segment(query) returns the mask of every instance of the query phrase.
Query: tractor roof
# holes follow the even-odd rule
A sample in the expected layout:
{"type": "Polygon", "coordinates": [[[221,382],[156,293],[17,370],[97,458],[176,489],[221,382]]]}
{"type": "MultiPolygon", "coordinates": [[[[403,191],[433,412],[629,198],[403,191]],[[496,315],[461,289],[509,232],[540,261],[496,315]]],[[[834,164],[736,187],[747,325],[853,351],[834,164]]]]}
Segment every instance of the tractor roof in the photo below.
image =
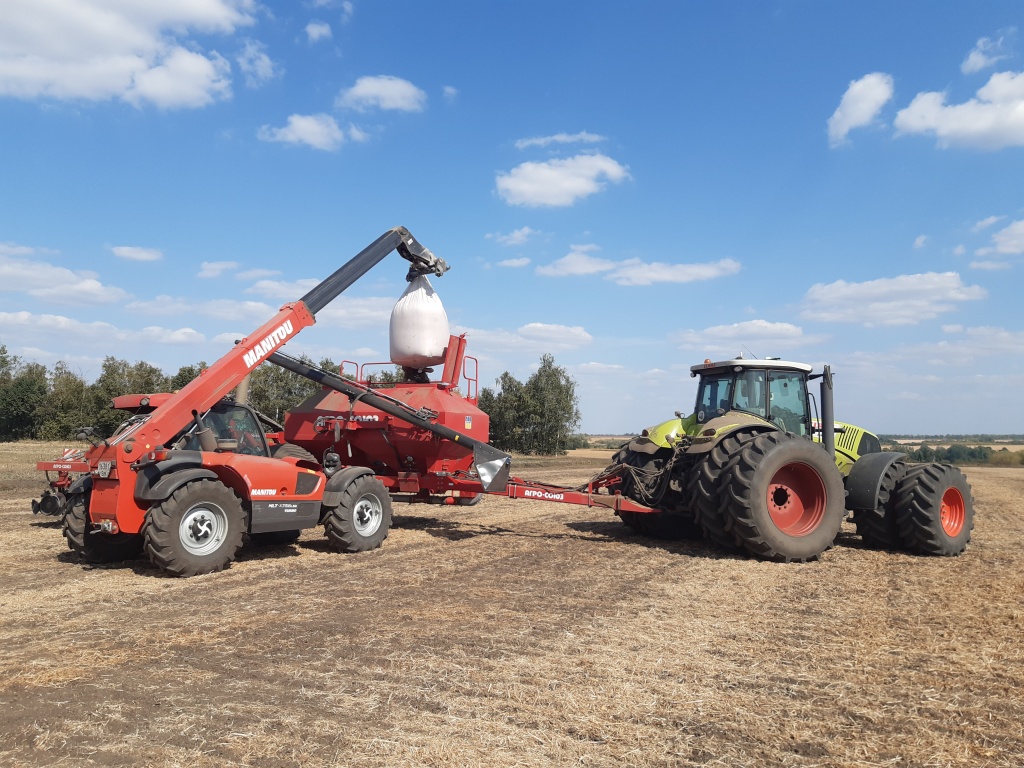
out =
{"type": "Polygon", "coordinates": [[[731,360],[714,362],[707,360],[702,364],[691,366],[691,375],[696,376],[735,370],[739,368],[746,369],[763,369],[786,370],[810,373],[813,368],[810,364],[772,359],[752,359],[736,358],[731,360]]]}

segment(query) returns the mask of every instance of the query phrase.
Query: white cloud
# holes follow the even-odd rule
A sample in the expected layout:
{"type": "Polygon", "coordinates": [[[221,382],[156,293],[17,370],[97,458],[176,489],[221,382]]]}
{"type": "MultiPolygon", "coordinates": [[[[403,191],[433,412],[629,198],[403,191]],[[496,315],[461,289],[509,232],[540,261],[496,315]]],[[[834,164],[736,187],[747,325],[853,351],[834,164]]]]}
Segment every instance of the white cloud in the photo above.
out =
{"type": "Polygon", "coordinates": [[[986,37],[982,37],[977,41],[976,45],[961,64],[961,71],[965,74],[971,74],[993,66],[1000,61],[1009,58],[1009,54],[1004,52],[1005,38],[1001,37],[996,40],[986,37]]]}
{"type": "Polygon", "coordinates": [[[1006,254],[1011,255],[1024,254],[1024,219],[1014,222],[992,235],[993,247],[979,250],[977,254],[981,255],[992,253],[1006,254]]]}
{"type": "Polygon", "coordinates": [[[740,355],[748,356],[752,354],[763,357],[818,343],[823,340],[824,336],[806,336],[801,327],[788,323],[774,322],[758,319],[733,324],[714,326],[702,329],[681,331],[671,335],[670,339],[682,349],[696,350],[709,357],[732,357],[740,355]]]}
{"type": "Polygon", "coordinates": [[[203,107],[218,99],[226,99],[231,97],[229,62],[215,52],[208,57],[182,48],[176,48],[162,62],[135,75],[133,84],[125,91],[124,99],[138,107],[147,101],[163,109],[203,107]]]}
{"type": "Polygon", "coordinates": [[[971,262],[969,266],[973,269],[985,271],[998,271],[1011,269],[1011,265],[1009,263],[1001,261],[985,260],[976,260],[971,262]]]}
{"type": "Polygon", "coordinates": [[[604,189],[607,181],[617,183],[630,178],[627,168],[607,156],[600,154],[584,154],[565,159],[556,159],[544,162],[526,162],[496,177],[496,187],[501,198],[511,205],[531,207],[565,207],[604,189]]]}
{"type": "MultiPolygon", "coordinates": [[[[264,322],[276,312],[278,306],[256,301],[242,301],[230,299],[219,299],[207,301],[196,301],[186,298],[161,295],[151,299],[133,301],[125,305],[125,310],[143,318],[184,316],[190,318],[200,316],[233,323],[243,323],[255,325],[264,322]]],[[[238,338],[245,333],[234,333],[231,341],[238,338]]]]}
{"type": "Polygon", "coordinates": [[[591,244],[583,244],[579,245],[571,245],[569,254],[547,265],[537,266],[536,272],[542,275],[560,277],[567,276],[596,274],[614,269],[619,264],[611,260],[590,256],[591,252],[601,250],[598,246],[591,244]]]}
{"type": "Polygon", "coordinates": [[[369,140],[370,136],[367,132],[365,132],[353,124],[350,124],[348,130],[348,138],[351,140],[359,143],[364,142],[369,140]]]}
{"type": "Polygon", "coordinates": [[[848,134],[853,129],[869,125],[874,122],[885,104],[892,98],[894,89],[892,76],[877,72],[866,75],[860,79],[851,82],[838,107],[828,121],[828,130],[830,145],[834,147],[844,144],[848,134]]]}
{"type": "MultiPolygon", "coordinates": [[[[350,329],[359,328],[379,329],[388,325],[396,301],[394,297],[348,297],[343,295],[317,313],[317,324],[327,327],[350,329]]],[[[291,300],[300,298],[302,293],[292,295],[291,300]]]]}
{"type": "Polygon", "coordinates": [[[928,239],[926,235],[920,235],[915,238],[913,245],[914,249],[920,249],[924,247],[927,243],[927,239],[928,239]]]}
{"type": "Polygon", "coordinates": [[[135,3],[100,0],[8,0],[0,6],[0,95],[29,99],[43,98],[98,101],[121,99],[138,106],[149,103],[164,108],[196,108],[230,96],[230,64],[215,51],[204,52],[196,36],[215,34],[227,35],[254,23],[255,0],[196,0],[174,3],[135,3]]]}
{"type": "Polygon", "coordinates": [[[673,264],[658,262],[645,263],[638,259],[631,259],[620,263],[606,278],[622,286],[641,286],[659,283],[686,283],[713,279],[738,273],[741,268],[740,262],[730,259],[723,259],[716,262],[685,264],[673,264]]]}
{"type": "Polygon", "coordinates": [[[178,345],[188,345],[204,343],[206,339],[204,335],[191,328],[168,329],[157,326],[147,326],[139,332],[142,340],[151,343],[178,345]]]}
{"type": "Polygon", "coordinates": [[[516,258],[503,260],[498,262],[498,267],[515,268],[525,267],[531,263],[531,259],[526,257],[516,258]]]}
{"type": "Polygon", "coordinates": [[[963,332],[965,326],[958,324],[942,325],[941,328],[944,333],[954,334],[958,334],[963,332]]]}
{"type": "Polygon", "coordinates": [[[123,302],[130,298],[130,294],[120,288],[102,284],[93,272],[81,270],[76,271],[44,262],[0,254],[0,292],[24,292],[35,298],[49,303],[76,306],[90,306],[123,302]]]}
{"type": "Polygon", "coordinates": [[[569,254],[547,265],[538,266],[536,272],[542,275],[556,277],[587,275],[606,273],[606,279],[624,286],[642,286],[660,283],[685,283],[712,279],[735,274],[741,270],[740,263],[731,259],[723,259],[717,262],[672,264],[661,262],[645,262],[636,258],[620,261],[615,261],[594,256],[590,253],[601,249],[595,245],[571,245],[569,254]]]}
{"type": "Polygon", "coordinates": [[[592,374],[601,375],[625,371],[626,369],[623,365],[615,364],[608,364],[596,362],[588,362],[576,366],[577,370],[584,374],[592,374]]]}
{"type": "Polygon", "coordinates": [[[117,257],[129,260],[140,261],[157,261],[163,259],[163,253],[157,249],[129,246],[117,246],[111,248],[112,253],[117,257]]]}
{"type": "Polygon", "coordinates": [[[523,139],[515,141],[515,147],[520,150],[531,147],[546,147],[552,144],[585,143],[597,143],[605,140],[606,137],[599,135],[586,132],[581,132],[574,134],[560,133],[548,136],[523,139]]]}
{"type": "Polygon", "coordinates": [[[1003,216],[997,216],[993,215],[977,222],[972,228],[972,232],[979,232],[990,227],[991,226],[1006,217],[1003,216]]]}
{"type": "Polygon", "coordinates": [[[287,125],[282,128],[275,128],[265,125],[260,128],[257,134],[258,138],[263,141],[293,144],[303,144],[324,151],[335,151],[344,143],[344,134],[331,115],[321,114],[305,115],[294,114],[289,116],[287,125]]]}
{"type": "Polygon", "coordinates": [[[113,342],[140,341],[181,344],[203,342],[206,337],[190,328],[170,329],[152,326],[137,330],[120,329],[109,323],[100,321],[86,322],[60,315],[38,314],[23,311],[11,313],[0,312],[0,331],[17,331],[18,338],[37,342],[42,339],[63,339],[66,344],[77,346],[82,343],[93,344],[100,340],[107,345],[113,342]]]}
{"type": "Polygon", "coordinates": [[[332,38],[332,31],[329,23],[318,21],[311,21],[305,28],[309,43],[315,43],[321,40],[332,38]]]}
{"type": "Polygon", "coordinates": [[[466,333],[476,349],[485,349],[492,354],[496,352],[518,351],[523,352],[552,352],[573,349],[588,345],[593,341],[593,337],[581,326],[567,326],[534,322],[522,326],[515,331],[509,331],[502,329],[488,330],[457,327],[452,333],[466,333]]]}
{"type": "Polygon", "coordinates": [[[254,268],[236,273],[236,278],[240,280],[257,280],[263,278],[272,277],[281,274],[281,270],[276,270],[261,268],[254,268]]]}
{"type": "Polygon", "coordinates": [[[246,85],[251,88],[257,88],[267,83],[281,74],[281,70],[270,58],[266,51],[266,46],[257,41],[247,40],[242,51],[238,56],[236,60],[245,77],[246,85]]]}
{"type": "Polygon", "coordinates": [[[302,296],[322,281],[316,278],[305,278],[292,281],[270,280],[260,280],[245,290],[246,293],[258,294],[274,300],[286,301],[295,300],[302,296]]]}
{"type": "Polygon", "coordinates": [[[959,256],[966,254],[966,248],[962,243],[953,248],[953,254],[959,256]]]}
{"type": "Polygon", "coordinates": [[[534,235],[540,234],[538,230],[534,230],[528,226],[525,226],[506,234],[496,233],[490,233],[484,236],[487,239],[493,239],[500,244],[508,246],[514,246],[521,245],[528,241],[534,235]]]}
{"type": "Polygon", "coordinates": [[[221,261],[211,262],[205,261],[201,263],[201,268],[196,276],[200,278],[215,278],[220,276],[227,271],[237,269],[239,262],[231,261],[221,261]]]}
{"type": "Polygon", "coordinates": [[[455,101],[458,95],[458,89],[452,86],[443,86],[443,95],[444,99],[450,103],[455,101]]]}
{"type": "Polygon", "coordinates": [[[909,106],[899,112],[894,122],[898,134],[934,134],[940,147],[965,146],[988,150],[1024,146],[1024,72],[1002,72],[993,74],[986,85],[977,91],[976,97],[958,105],[946,105],[946,94],[939,92],[925,92],[917,94],[909,106]]]}
{"type": "Polygon", "coordinates": [[[961,302],[985,298],[988,294],[982,287],[965,285],[956,272],[905,275],[857,283],[852,283],[841,280],[828,284],[815,284],[807,292],[802,317],[812,320],[865,325],[866,327],[916,324],[953,310],[961,302]]]}
{"type": "Polygon", "coordinates": [[[350,0],[344,0],[341,2],[342,16],[342,23],[348,23],[354,15],[354,3],[350,0]]]}
{"type": "Polygon", "coordinates": [[[418,112],[424,110],[427,99],[427,94],[409,81],[393,76],[382,75],[378,76],[365,76],[358,79],[353,87],[341,92],[336,99],[336,107],[351,108],[361,112],[374,109],[418,112]]]}

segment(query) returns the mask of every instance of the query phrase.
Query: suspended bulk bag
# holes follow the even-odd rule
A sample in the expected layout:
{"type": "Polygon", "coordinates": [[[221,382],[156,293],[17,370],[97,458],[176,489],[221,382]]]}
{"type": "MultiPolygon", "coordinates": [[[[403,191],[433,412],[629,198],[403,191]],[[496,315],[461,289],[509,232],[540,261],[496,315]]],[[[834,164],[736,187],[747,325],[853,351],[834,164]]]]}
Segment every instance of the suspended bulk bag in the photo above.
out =
{"type": "Polygon", "coordinates": [[[397,365],[420,368],[443,363],[450,334],[447,316],[440,299],[425,276],[415,276],[395,306],[390,317],[390,360],[397,365]]]}

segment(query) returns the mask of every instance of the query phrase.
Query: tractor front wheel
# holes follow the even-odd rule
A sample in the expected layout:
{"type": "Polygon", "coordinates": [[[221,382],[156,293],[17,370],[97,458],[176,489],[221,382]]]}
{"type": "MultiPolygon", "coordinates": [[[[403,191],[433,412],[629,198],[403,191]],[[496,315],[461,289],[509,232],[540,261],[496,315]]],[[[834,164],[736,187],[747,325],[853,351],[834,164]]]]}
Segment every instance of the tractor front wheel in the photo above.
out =
{"type": "Polygon", "coordinates": [[[782,433],[770,433],[758,437],[744,445],[722,475],[723,508],[729,520],[729,527],[750,553],[760,558],[782,562],[813,560],[832,545],[841,527],[845,513],[845,492],[840,473],[827,452],[819,445],[809,440],[782,433]]]}
{"type": "Polygon", "coordinates": [[[325,532],[330,543],[339,551],[351,553],[371,550],[380,547],[389,532],[392,520],[392,504],[387,490],[379,479],[372,475],[362,475],[351,482],[342,493],[339,504],[329,510],[324,520],[325,532]]]}
{"type": "Polygon", "coordinates": [[[972,492],[966,478],[958,468],[947,464],[925,464],[911,467],[896,486],[895,495],[896,522],[903,542],[910,551],[920,554],[944,556],[953,556],[962,553],[970,541],[974,518],[972,492]]]}
{"type": "Polygon", "coordinates": [[[90,563],[97,564],[119,562],[136,558],[142,554],[143,548],[142,536],[138,534],[110,533],[89,530],[90,526],[85,495],[80,493],[69,496],[63,522],[63,535],[67,541],[69,548],[90,563]]]}
{"type": "Polygon", "coordinates": [[[146,551],[152,563],[170,575],[179,576],[193,576],[222,570],[232,562],[241,546],[247,526],[246,514],[239,499],[232,490],[218,481],[210,479],[202,479],[182,485],[170,497],[149,509],[143,531],[146,551]]]}

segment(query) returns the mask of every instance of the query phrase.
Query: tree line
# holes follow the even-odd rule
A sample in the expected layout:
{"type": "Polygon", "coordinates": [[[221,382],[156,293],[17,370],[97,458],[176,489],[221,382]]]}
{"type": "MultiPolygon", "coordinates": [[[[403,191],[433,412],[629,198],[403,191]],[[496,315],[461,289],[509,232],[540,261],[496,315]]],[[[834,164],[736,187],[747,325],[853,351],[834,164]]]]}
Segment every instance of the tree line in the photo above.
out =
{"type": "MultiPolygon", "coordinates": [[[[109,355],[104,359],[99,376],[90,384],[61,360],[50,369],[40,363],[24,361],[0,343],[0,443],[24,439],[63,441],[74,440],[82,427],[91,426],[103,438],[113,433],[125,418],[125,413],[111,408],[111,400],[119,395],[177,391],[192,381],[207,366],[204,361],[182,366],[171,375],[144,361],[132,363],[109,355]]],[[[587,444],[584,437],[575,433],[580,417],[575,381],[547,354],[542,356],[538,370],[524,383],[505,371],[497,380],[495,388],[481,388],[478,405],[491,419],[490,442],[503,450],[525,454],[552,455],[587,444]]],[[[280,423],[286,411],[319,390],[321,385],[267,362],[252,371],[248,400],[255,409],[280,423]]],[[[368,378],[378,386],[387,386],[403,381],[403,368],[376,372],[368,378]]],[[[319,368],[339,374],[338,365],[328,358],[317,362],[319,368]]],[[[314,364],[308,357],[302,356],[303,363],[314,364]]]]}

